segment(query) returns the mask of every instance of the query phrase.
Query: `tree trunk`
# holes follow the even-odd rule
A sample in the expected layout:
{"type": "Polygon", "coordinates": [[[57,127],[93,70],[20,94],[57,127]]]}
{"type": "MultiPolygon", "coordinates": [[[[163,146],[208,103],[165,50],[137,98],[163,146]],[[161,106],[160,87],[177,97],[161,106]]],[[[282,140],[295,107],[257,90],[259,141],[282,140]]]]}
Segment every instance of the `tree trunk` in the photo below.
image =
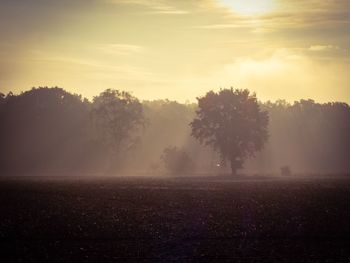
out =
{"type": "Polygon", "coordinates": [[[231,174],[232,176],[236,176],[237,175],[237,171],[236,162],[235,158],[232,158],[231,161],[231,174]]]}

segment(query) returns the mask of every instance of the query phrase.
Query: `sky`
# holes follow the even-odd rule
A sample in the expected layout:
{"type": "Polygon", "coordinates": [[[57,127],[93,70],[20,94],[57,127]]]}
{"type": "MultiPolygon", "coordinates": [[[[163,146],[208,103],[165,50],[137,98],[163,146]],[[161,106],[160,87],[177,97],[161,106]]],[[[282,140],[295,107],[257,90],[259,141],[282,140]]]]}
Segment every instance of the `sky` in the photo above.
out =
{"type": "Polygon", "coordinates": [[[138,0],[0,0],[0,91],[6,93],[10,91],[17,93],[39,86],[59,86],[70,92],[81,94],[89,99],[108,88],[126,90],[141,99],[167,99],[193,102],[199,96],[203,96],[208,91],[231,87],[252,90],[261,101],[284,99],[290,102],[301,99],[313,99],[318,102],[339,101],[350,103],[350,0],[138,0]]]}

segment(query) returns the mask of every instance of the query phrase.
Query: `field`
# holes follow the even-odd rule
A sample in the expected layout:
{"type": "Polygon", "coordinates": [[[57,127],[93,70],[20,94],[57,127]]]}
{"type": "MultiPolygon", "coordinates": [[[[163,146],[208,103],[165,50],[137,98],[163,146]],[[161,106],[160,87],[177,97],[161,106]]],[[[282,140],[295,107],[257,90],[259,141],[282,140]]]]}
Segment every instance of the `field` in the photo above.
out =
{"type": "Polygon", "coordinates": [[[272,179],[265,179],[194,178],[121,177],[117,178],[97,177],[2,177],[0,181],[0,230],[1,256],[19,262],[199,262],[350,262],[350,180],[345,177],[272,179]]]}

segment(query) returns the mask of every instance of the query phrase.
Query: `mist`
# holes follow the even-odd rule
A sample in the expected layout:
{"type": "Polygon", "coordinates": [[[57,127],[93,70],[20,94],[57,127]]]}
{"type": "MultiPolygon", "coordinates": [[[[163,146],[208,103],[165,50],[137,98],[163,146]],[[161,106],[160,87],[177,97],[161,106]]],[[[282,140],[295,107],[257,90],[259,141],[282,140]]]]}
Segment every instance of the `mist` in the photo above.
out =
{"type": "MultiPolygon", "coordinates": [[[[141,128],[135,131],[134,143],[126,148],[121,148],[121,159],[110,160],[110,144],[103,142],[106,136],[98,132],[92,114],[95,103],[78,95],[69,93],[61,88],[36,88],[16,95],[11,93],[1,96],[0,114],[2,146],[0,150],[0,168],[2,174],[49,174],[62,173],[70,175],[79,174],[144,175],[162,176],[172,173],[166,167],[161,157],[167,147],[174,147],[186,154],[193,164],[192,175],[215,175],[228,173],[229,169],[227,164],[223,162],[219,152],[201,144],[191,134],[190,124],[195,116],[198,105],[194,103],[185,104],[174,101],[164,100],[142,101],[142,110],[145,120],[141,128]],[[115,163],[111,169],[110,162],[115,163]]],[[[252,157],[247,159],[239,173],[251,175],[279,175],[282,167],[289,167],[293,174],[345,174],[350,172],[348,157],[350,153],[350,108],[348,104],[339,102],[317,103],[312,100],[301,100],[290,104],[283,100],[273,102],[259,103],[261,108],[269,114],[268,139],[264,148],[252,157]]]]}

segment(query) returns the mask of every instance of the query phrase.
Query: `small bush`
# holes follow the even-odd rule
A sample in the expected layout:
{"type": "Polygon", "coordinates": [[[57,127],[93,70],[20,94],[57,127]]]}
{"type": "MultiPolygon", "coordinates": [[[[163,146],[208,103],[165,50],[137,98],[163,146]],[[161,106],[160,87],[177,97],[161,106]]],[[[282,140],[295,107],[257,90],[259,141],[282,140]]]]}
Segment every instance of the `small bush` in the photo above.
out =
{"type": "Polygon", "coordinates": [[[185,151],[180,151],[182,150],[177,149],[177,147],[168,147],[166,148],[165,148],[162,155],[161,156],[161,160],[162,160],[167,171],[173,174],[189,173],[189,172],[193,171],[194,167],[192,159],[191,159],[185,151]]]}
{"type": "Polygon", "coordinates": [[[281,167],[281,175],[284,176],[290,176],[291,174],[291,170],[289,166],[285,166],[281,167]]]}

